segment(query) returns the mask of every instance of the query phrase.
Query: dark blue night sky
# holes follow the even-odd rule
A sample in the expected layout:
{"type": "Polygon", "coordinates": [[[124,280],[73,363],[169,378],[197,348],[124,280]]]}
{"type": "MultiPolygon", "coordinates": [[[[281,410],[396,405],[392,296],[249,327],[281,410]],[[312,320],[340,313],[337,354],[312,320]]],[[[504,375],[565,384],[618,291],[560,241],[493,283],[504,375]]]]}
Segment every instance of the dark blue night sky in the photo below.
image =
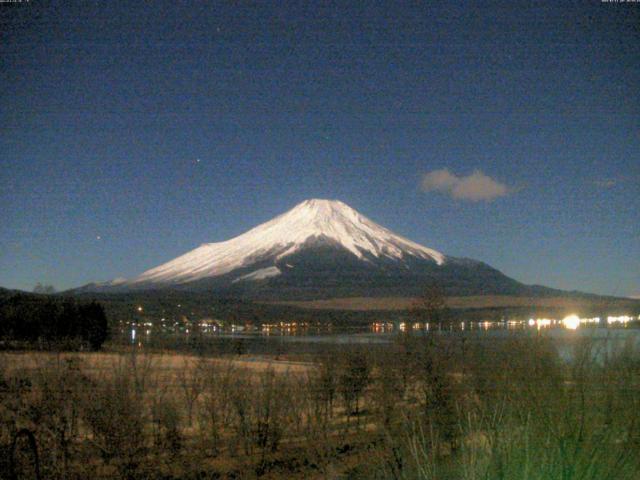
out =
{"type": "Polygon", "coordinates": [[[258,2],[31,2],[0,4],[0,112],[0,286],[30,290],[37,281],[62,289],[121,276],[130,277],[204,243],[229,239],[311,197],[340,199],[377,222],[413,240],[448,254],[481,259],[520,281],[622,296],[640,294],[640,3],[602,3],[598,0],[521,2],[258,2]]]}

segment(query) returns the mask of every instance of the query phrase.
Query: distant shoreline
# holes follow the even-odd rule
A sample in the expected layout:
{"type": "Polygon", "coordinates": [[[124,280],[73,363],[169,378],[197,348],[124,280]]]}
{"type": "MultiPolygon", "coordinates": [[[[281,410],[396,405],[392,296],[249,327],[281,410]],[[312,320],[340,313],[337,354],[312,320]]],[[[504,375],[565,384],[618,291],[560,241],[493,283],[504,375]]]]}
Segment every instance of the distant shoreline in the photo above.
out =
{"type": "MultiPolygon", "coordinates": [[[[456,296],[447,298],[447,305],[454,309],[473,309],[511,307],[535,307],[568,308],[566,309],[585,307],[593,308],[597,307],[610,308],[640,308],[640,300],[609,297],[533,297],[498,295],[488,296],[456,296]]],[[[361,297],[348,297],[331,299],[300,301],[274,301],[256,302],[271,305],[283,305],[309,309],[330,310],[366,311],[387,311],[406,310],[416,301],[416,297],[379,297],[375,298],[361,297]]]]}

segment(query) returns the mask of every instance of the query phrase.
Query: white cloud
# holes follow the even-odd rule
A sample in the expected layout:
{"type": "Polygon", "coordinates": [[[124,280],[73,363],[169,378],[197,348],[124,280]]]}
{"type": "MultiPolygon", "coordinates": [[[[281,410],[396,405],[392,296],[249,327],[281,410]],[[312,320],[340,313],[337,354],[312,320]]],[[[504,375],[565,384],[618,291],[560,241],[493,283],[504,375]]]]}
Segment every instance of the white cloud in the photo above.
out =
{"type": "Polygon", "coordinates": [[[457,199],[476,201],[490,201],[508,194],[510,190],[506,185],[486,175],[478,170],[467,176],[458,176],[452,173],[447,169],[440,169],[429,172],[422,177],[422,187],[423,191],[436,191],[446,193],[457,199]]]}
{"type": "Polygon", "coordinates": [[[423,191],[447,191],[453,188],[460,179],[454,175],[447,169],[441,169],[439,170],[435,170],[424,175],[422,182],[423,191]]]}

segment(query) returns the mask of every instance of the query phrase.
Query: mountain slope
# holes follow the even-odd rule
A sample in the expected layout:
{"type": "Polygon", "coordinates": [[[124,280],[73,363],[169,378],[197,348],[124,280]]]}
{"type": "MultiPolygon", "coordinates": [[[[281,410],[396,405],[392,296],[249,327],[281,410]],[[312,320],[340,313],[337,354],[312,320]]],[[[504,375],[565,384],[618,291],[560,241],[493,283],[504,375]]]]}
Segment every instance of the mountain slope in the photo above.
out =
{"type": "Polygon", "coordinates": [[[279,260],[317,242],[332,243],[345,249],[361,260],[384,257],[398,260],[408,254],[418,258],[429,259],[439,264],[444,263],[444,255],[399,236],[366,218],[342,202],[315,199],[303,202],[287,212],[239,236],[224,242],[205,244],[171,261],[145,272],[130,282],[131,285],[150,283],[179,284],[222,275],[237,269],[269,259],[279,260]]]}
{"type": "Polygon", "coordinates": [[[340,201],[313,199],[302,202],[289,211],[234,238],[223,242],[205,244],[175,259],[145,272],[130,281],[121,280],[89,285],[83,289],[91,291],[117,291],[170,289],[209,291],[222,295],[267,299],[306,299],[354,296],[418,295],[427,283],[438,282],[449,295],[518,294],[552,294],[551,289],[523,285],[486,264],[473,260],[450,257],[400,236],[370,220],[340,201]]]}

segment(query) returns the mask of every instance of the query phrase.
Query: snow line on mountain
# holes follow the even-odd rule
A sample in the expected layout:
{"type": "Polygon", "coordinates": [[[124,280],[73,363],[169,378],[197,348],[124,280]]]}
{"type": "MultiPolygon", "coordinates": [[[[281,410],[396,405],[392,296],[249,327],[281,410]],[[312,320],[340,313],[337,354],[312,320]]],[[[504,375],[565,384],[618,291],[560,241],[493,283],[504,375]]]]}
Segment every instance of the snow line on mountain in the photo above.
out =
{"type": "Polygon", "coordinates": [[[249,267],[258,260],[271,259],[275,262],[302,249],[310,239],[327,239],[343,247],[360,259],[367,261],[367,255],[402,260],[406,255],[431,260],[442,266],[446,257],[441,253],[404,238],[377,224],[342,202],[335,200],[312,199],[302,202],[289,211],[242,234],[227,241],[205,244],[177,258],[143,273],[128,283],[184,283],[204,278],[219,276],[243,267],[249,267]]]}

